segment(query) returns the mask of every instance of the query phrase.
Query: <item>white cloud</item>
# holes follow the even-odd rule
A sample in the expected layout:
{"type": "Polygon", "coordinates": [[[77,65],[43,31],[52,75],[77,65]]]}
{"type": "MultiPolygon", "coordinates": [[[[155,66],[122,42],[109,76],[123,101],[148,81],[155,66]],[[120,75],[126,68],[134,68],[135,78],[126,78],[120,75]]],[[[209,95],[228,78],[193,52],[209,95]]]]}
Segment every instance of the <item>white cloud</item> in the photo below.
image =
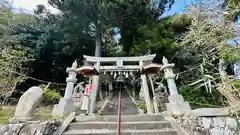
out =
{"type": "Polygon", "coordinates": [[[14,1],[13,3],[16,8],[25,8],[25,9],[33,11],[36,7],[38,4],[42,4],[46,6],[47,10],[48,9],[53,13],[57,13],[58,11],[58,10],[54,8],[50,5],[48,4],[48,0],[14,0],[14,1]]]}

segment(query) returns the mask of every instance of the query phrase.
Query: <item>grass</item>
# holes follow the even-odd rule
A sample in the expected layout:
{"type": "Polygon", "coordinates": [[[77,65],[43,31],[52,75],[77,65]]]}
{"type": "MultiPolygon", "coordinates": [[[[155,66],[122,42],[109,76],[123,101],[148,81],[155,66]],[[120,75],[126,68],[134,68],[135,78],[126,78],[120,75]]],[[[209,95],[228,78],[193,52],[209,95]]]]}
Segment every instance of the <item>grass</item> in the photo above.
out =
{"type": "Polygon", "coordinates": [[[52,113],[53,107],[51,106],[45,106],[37,108],[35,113],[33,114],[33,118],[36,120],[44,121],[53,120],[62,120],[66,117],[53,116],[52,113]]]}
{"type": "MultiPolygon", "coordinates": [[[[60,120],[60,121],[64,119],[65,117],[52,116],[52,111],[53,107],[51,106],[45,106],[37,108],[35,112],[34,112],[32,116],[33,118],[33,120],[40,120],[42,123],[42,121],[55,120],[60,120]]],[[[16,106],[6,106],[1,109],[0,110],[0,124],[7,124],[9,119],[13,117],[14,115],[15,110],[16,106]]]]}
{"type": "Polygon", "coordinates": [[[14,114],[15,108],[15,106],[7,106],[0,109],[0,124],[7,124],[9,119],[10,117],[11,119],[14,114]]]}

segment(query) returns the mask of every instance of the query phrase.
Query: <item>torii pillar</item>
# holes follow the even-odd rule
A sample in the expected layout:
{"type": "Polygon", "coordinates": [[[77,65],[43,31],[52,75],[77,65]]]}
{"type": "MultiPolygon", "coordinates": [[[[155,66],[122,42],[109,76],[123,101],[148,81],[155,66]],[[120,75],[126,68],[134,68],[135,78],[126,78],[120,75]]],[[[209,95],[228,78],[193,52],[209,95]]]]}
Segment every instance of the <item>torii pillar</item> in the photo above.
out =
{"type": "MultiPolygon", "coordinates": [[[[147,107],[147,112],[148,114],[152,114],[153,112],[153,107],[152,102],[150,98],[149,90],[147,82],[147,78],[145,73],[142,73],[141,75],[142,85],[144,92],[144,96],[147,107]]],[[[139,63],[140,68],[141,70],[143,66],[143,62],[141,60],[139,63]]]]}
{"type": "MultiPolygon", "coordinates": [[[[99,83],[100,79],[100,76],[98,75],[93,75],[92,78],[92,82],[94,87],[93,88],[93,93],[92,91],[91,96],[90,100],[91,98],[90,108],[89,115],[94,115],[95,105],[97,94],[99,89],[100,81],[99,83]]],[[[95,63],[95,68],[98,72],[100,69],[100,62],[96,62],[98,63],[95,63]]]]}

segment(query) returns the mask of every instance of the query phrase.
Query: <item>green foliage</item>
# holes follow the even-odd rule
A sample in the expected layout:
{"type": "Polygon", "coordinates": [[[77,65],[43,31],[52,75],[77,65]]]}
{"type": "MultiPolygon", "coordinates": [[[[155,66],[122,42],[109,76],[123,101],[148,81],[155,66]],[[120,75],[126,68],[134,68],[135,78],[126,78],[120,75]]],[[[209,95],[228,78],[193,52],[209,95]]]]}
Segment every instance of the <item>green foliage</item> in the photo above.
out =
{"type": "Polygon", "coordinates": [[[13,114],[14,116],[14,112],[15,108],[10,106],[8,107],[4,107],[0,109],[0,124],[7,124],[9,119],[12,118],[13,114]]]}
{"type": "Polygon", "coordinates": [[[144,110],[144,113],[148,112],[147,111],[147,105],[143,103],[139,103],[138,105],[137,103],[137,107],[144,110]]]}
{"type": "Polygon", "coordinates": [[[52,106],[43,106],[45,107],[40,107],[36,109],[36,112],[34,112],[33,117],[35,120],[46,121],[53,120],[57,121],[61,121],[67,118],[65,117],[53,116],[52,113],[52,108],[53,110],[52,106]]]}
{"type": "Polygon", "coordinates": [[[240,89],[240,81],[238,80],[236,80],[231,83],[238,89],[240,89]]]}
{"type": "Polygon", "coordinates": [[[44,88],[44,92],[42,101],[43,105],[52,105],[57,104],[62,97],[60,94],[61,93],[56,92],[56,91],[49,88],[49,86],[41,85],[42,88],[44,88]]]}
{"type": "MultiPolygon", "coordinates": [[[[220,15],[207,9],[203,10],[197,6],[192,6],[187,14],[191,19],[192,17],[191,25],[186,33],[182,37],[180,41],[180,50],[177,57],[181,62],[184,66],[185,72],[179,77],[184,85],[192,84],[193,89],[197,89],[194,92],[188,91],[187,92],[194,96],[188,100],[199,100],[198,102],[207,103],[217,105],[221,105],[221,103],[215,101],[219,94],[214,91],[217,91],[223,95],[228,100],[229,104],[234,102],[231,87],[227,83],[228,78],[224,71],[223,66],[225,60],[229,60],[233,59],[233,55],[231,54],[233,50],[226,47],[226,41],[234,37],[233,24],[228,24],[229,22],[225,21],[220,15]],[[197,92],[197,90],[203,93],[207,91],[210,97],[204,94],[197,92]],[[198,99],[197,93],[199,95],[200,95],[198,99]],[[199,98],[204,98],[200,100],[199,98]],[[197,95],[193,95],[194,93],[197,95]]],[[[221,99],[225,103],[225,99],[221,99]]],[[[184,95],[187,96],[187,94],[184,95]]]]}
{"type": "Polygon", "coordinates": [[[65,22],[69,26],[73,26],[73,31],[77,29],[81,31],[82,29],[88,33],[96,33],[94,34],[88,35],[95,39],[96,39],[96,43],[95,52],[101,53],[97,48],[101,47],[101,42],[100,36],[104,33],[103,29],[105,26],[116,27],[116,26],[120,28],[122,37],[121,42],[123,45],[126,52],[128,52],[132,44],[136,30],[138,24],[145,24],[148,22],[153,22],[157,20],[160,15],[165,9],[165,4],[170,6],[173,4],[173,0],[163,1],[158,1],[159,4],[153,8],[150,6],[152,2],[157,0],[123,0],[119,1],[101,0],[98,1],[94,0],[82,0],[78,1],[74,0],[63,1],[59,0],[49,0],[50,4],[56,7],[61,11],[62,11],[65,22]]]}
{"type": "Polygon", "coordinates": [[[175,119],[179,118],[178,117],[178,115],[172,113],[171,116],[175,119]]]}
{"type": "Polygon", "coordinates": [[[9,47],[6,43],[7,41],[11,41],[15,40],[15,37],[11,37],[9,34],[11,31],[12,26],[19,24],[23,24],[30,19],[29,15],[19,14],[14,14],[11,10],[11,5],[6,1],[4,0],[0,2],[0,70],[1,68],[0,77],[0,98],[3,99],[2,104],[4,104],[8,102],[9,97],[11,97],[17,86],[18,85],[25,81],[27,73],[27,69],[26,64],[27,64],[32,61],[33,61],[32,57],[25,48],[19,47],[18,44],[10,44],[9,47]]]}
{"type": "MultiPolygon", "coordinates": [[[[33,54],[35,61],[26,66],[32,69],[29,76],[47,81],[60,82],[65,82],[66,72],[66,68],[71,65],[74,60],[77,59],[79,63],[77,64],[82,64],[82,55],[94,55],[94,46],[96,38],[96,23],[99,19],[102,24],[102,29],[101,34],[105,36],[108,30],[116,26],[120,28],[122,33],[122,44],[125,46],[131,46],[129,38],[133,38],[137,29],[138,24],[146,25],[149,22],[154,22],[158,18],[160,14],[159,10],[163,11],[165,7],[161,5],[156,9],[149,8],[150,0],[138,1],[139,0],[127,1],[97,1],[93,0],[89,1],[83,0],[79,1],[73,0],[64,1],[56,0],[50,0],[50,3],[61,11],[61,15],[48,13],[44,6],[39,5],[35,11],[38,11],[38,14],[30,16],[29,21],[28,19],[23,23],[17,23],[12,26],[7,39],[4,43],[4,45],[27,49],[28,54],[33,54]]],[[[116,49],[109,46],[105,47],[107,51],[112,50],[105,55],[115,55],[116,49]]],[[[18,17],[23,19],[24,14],[20,15],[11,14],[18,17]]],[[[105,37],[111,39],[110,34],[105,37]]],[[[121,52],[118,54],[121,55],[125,53],[121,52]]],[[[105,40],[102,44],[107,44],[105,40]]],[[[165,0],[163,4],[167,4],[165,0]]]]}
{"type": "Polygon", "coordinates": [[[0,49],[0,70],[1,68],[0,77],[0,86],[1,90],[0,95],[1,98],[4,98],[4,102],[9,97],[10,97],[16,88],[16,86],[25,81],[27,72],[27,67],[26,69],[25,64],[31,61],[31,55],[27,54],[27,51],[22,49],[15,49],[10,47],[7,47],[0,49]]]}
{"type": "Polygon", "coordinates": [[[75,30],[81,27],[69,27],[70,25],[66,24],[66,20],[61,20],[64,19],[57,15],[50,15],[46,17],[37,17],[29,22],[28,24],[19,24],[14,27],[11,33],[11,38],[12,40],[8,40],[7,45],[15,45],[22,48],[26,48],[28,51],[28,53],[34,55],[35,61],[28,65],[32,70],[30,76],[43,80],[49,81],[51,80],[55,82],[65,82],[66,72],[66,68],[71,65],[73,61],[77,59],[81,60],[83,54],[89,55],[93,55],[93,47],[94,41],[90,38],[85,38],[89,35],[80,30],[78,31],[75,30]]]}
{"type": "Polygon", "coordinates": [[[169,17],[164,19],[159,22],[153,23],[146,25],[138,25],[137,33],[135,36],[133,47],[131,49],[130,54],[133,55],[144,55],[149,52],[157,54],[156,61],[156,62],[161,63],[161,60],[163,56],[170,58],[178,51],[178,48],[175,43],[176,38],[176,33],[175,31],[177,27],[173,26],[172,19],[173,21],[173,17],[169,17]]]}
{"type": "Polygon", "coordinates": [[[59,93],[52,90],[46,90],[45,92],[44,90],[43,101],[45,105],[50,105],[57,104],[62,97],[59,93]]]}
{"type": "MultiPolygon", "coordinates": [[[[3,0],[2,2],[1,0],[0,7],[0,43],[1,43],[6,40],[8,39],[8,34],[11,30],[11,26],[18,24],[23,24],[27,22],[31,19],[31,15],[23,14],[13,14],[13,12],[11,10],[11,6],[7,1],[3,0]]],[[[4,44],[0,44],[1,48],[3,45],[4,44]]]]}
{"type": "Polygon", "coordinates": [[[240,1],[238,0],[226,0],[227,2],[227,4],[228,6],[233,8],[236,9],[240,7],[240,1]]]}
{"type": "Polygon", "coordinates": [[[191,107],[194,108],[211,107],[222,107],[227,105],[227,101],[218,91],[214,91],[211,93],[210,93],[203,89],[205,88],[194,89],[196,88],[189,86],[181,86],[179,90],[180,94],[182,94],[185,100],[190,102],[191,107]]]}
{"type": "Polygon", "coordinates": [[[167,23],[171,23],[172,28],[173,27],[175,34],[175,36],[178,36],[179,33],[180,35],[187,31],[192,22],[192,18],[188,16],[185,14],[179,14],[181,15],[177,15],[168,17],[168,21],[165,22],[167,23]]]}
{"type": "Polygon", "coordinates": [[[232,47],[228,45],[226,45],[221,49],[221,53],[220,54],[226,62],[232,62],[240,59],[240,49],[236,49],[235,47],[232,47]]]}

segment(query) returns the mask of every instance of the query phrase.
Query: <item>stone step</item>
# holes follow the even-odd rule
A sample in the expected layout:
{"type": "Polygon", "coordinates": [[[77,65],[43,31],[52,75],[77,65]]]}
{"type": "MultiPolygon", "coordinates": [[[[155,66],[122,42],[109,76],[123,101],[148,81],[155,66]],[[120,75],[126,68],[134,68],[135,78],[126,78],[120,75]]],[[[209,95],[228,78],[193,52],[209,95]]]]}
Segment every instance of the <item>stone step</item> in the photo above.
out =
{"type": "MultiPolygon", "coordinates": [[[[154,130],[136,130],[132,129],[134,130],[121,130],[121,135],[177,135],[177,131],[172,129],[168,129],[154,130]]],[[[116,130],[118,129],[112,130],[104,129],[101,129],[97,130],[70,130],[62,134],[65,135],[116,135],[117,131],[116,130]]]]}
{"type": "MultiPolygon", "coordinates": [[[[165,121],[142,121],[144,122],[139,121],[137,122],[121,122],[121,129],[137,129],[135,130],[144,129],[158,129],[167,128],[171,128],[171,124],[169,122],[165,121]]],[[[70,130],[90,129],[105,129],[116,130],[117,128],[117,122],[105,122],[97,121],[95,122],[84,122],[71,123],[68,128],[70,130]]]]}
{"type": "MultiPolygon", "coordinates": [[[[160,121],[164,120],[164,117],[161,115],[121,115],[121,122],[142,121],[160,121]]],[[[117,120],[118,116],[116,115],[105,115],[101,116],[76,116],[76,121],[81,122],[97,121],[112,122],[117,122],[117,120]]]]}

